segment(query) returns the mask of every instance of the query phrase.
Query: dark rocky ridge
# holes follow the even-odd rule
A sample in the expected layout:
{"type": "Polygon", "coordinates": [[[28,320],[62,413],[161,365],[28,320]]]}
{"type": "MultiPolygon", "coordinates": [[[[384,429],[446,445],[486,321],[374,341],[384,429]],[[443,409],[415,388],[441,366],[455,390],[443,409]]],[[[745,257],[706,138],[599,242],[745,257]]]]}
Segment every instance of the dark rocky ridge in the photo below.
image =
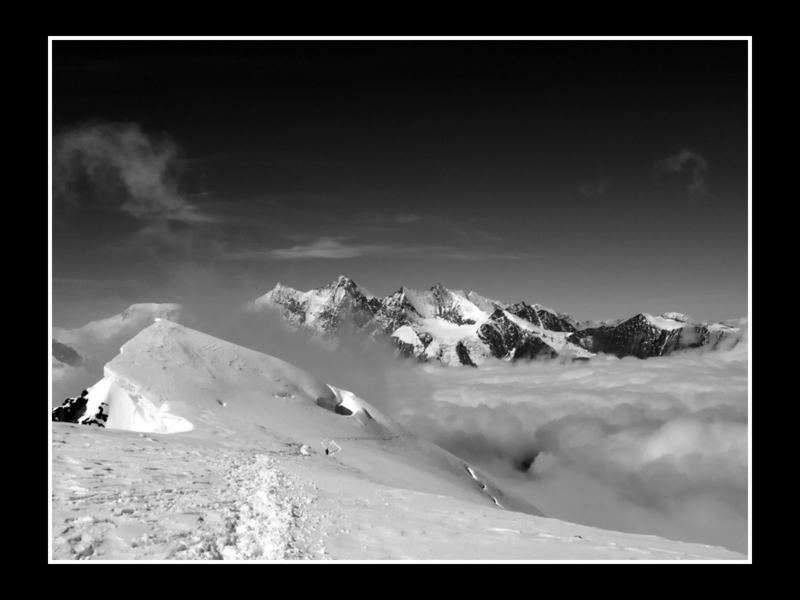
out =
{"type": "Polygon", "coordinates": [[[536,308],[524,302],[520,302],[506,307],[507,311],[528,321],[533,324],[540,325],[545,329],[558,332],[573,332],[577,330],[568,317],[556,314],[547,310],[540,308],[536,308]]]}
{"type": "Polygon", "coordinates": [[[735,332],[725,330],[711,331],[707,325],[686,323],[683,327],[670,330],[664,330],[650,323],[645,315],[639,314],[618,324],[584,329],[569,336],[569,340],[592,352],[612,354],[618,357],[633,356],[640,358],[647,358],[666,355],[676,351],[707,346],[713,349],[725,340],[735,343],[735,332]]]}
{"type": "Polygon", "coordinates": [[[105,404],[101,404],[97,412],[88,419],[84,419],[87,411],[88,395],[88,390],[83,390],[81,394],[77,397],[67,398],[62,404],[51,411],[51,421],[58,422],[81,423],[87,425],[95,425],[99,427],[105,427],[108,416],[108,408],[105,404]]]}

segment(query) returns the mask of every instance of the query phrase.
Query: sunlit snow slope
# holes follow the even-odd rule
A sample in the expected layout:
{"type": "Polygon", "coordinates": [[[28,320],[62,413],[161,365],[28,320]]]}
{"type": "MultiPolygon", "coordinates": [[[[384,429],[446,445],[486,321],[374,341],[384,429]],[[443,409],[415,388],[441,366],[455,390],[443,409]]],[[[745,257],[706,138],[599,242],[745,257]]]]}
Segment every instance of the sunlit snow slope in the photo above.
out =
{"type": "Polygon", "coordinates": [[[101,374],[103,365],[117,354],[121,345],[153,322],[155,318],[166,318],[176,322],[182,322],[187,317],[182,305],[170,303],[138,303],[130,306],[119,314],[93,321],[78,328],[68,329],[54,326],[52,332],[52,370],[54,403],[60,403],[66,397],[92,384],[101,374]]]}
{"type": "Polygon", "coordinates": [[[405,433],[386,415],[353,392],[328,385],[284,361],[221,340],[166,320],[158,320],[123,345],[119,354],[105,366],[105,377],[88,391],[87,415],[103,406],[106,427],[53,422],[53,559],[167,558],[171,559],[396,558],[447,559],[647,558],[744,558],[723,549],[600,530],[546,518],[534,507],[507,496],[474,467],[438,447],[405,433]]]}

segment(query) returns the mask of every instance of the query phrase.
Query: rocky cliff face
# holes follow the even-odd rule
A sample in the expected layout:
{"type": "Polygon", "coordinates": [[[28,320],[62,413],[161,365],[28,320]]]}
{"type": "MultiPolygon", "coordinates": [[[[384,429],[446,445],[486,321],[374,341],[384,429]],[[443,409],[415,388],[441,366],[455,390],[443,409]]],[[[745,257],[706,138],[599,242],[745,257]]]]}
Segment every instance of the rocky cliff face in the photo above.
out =
{"type": "Polygon", "coordinates": [[[714,349],[724,342],[735,343],[739,335],[739,329],[720,324],[690,324],[686,317],[677,313],[666,313],[660,317],[655,317],[645,314],[639,314],[617,324],[584,329],[570,335],[569,340],[592,352],[612,354],[618,357],[633,356],[644,358],[667,355],[671,352],[704,346],[714,349]]]}
{"type": "Polygon", "coordinates": [[[535,324],[544,329],[557,332],[573,332],[577,330],[569,317],[537,305],[532,306],[524,302],[520,302],[506,307],[507,311],[526,320],[531,323],[535,324]]]}
{"type": "Polygon", "coordinates": [[[96,411],[92,412],[88,410],[89,395],[89,390],[84,390],[79,396],[68,398],[59,406],[52,410],[51,421],[74,423],[104,427],[108,417],[108,410],[106,404],[101,404],[96,411]]]}
{"type": "Polygon", "coordinates": [[[491,357],[507,360],[564,358],[571,359],[586,359],[598,353],[647,358],[698,346],[717,347],[721,344],[735,342],[739,334],[739,329],[721,324],[695,324],[679,313],[669,313],[656,317],[643,313],[626,320],[593,324],[577,321],[566,315],[540,305],[523,302],[507,304],[486,298],[472,291],[466,293],[437,284],[426,290],[403,287],[383,298],[369,296],[351,279],[341,276],[331,284],[303,292],[279,285],[253,303],[251,310],[277,309],[289,325],[316,335],[335,337],[346,327],[373,337],[388,339],[395,345],[398,356],[423,361],[435,361],[449,365],[477,366],[491,357]]]}
{"type": "Polygon", "coordinates": [[[354,282],[348,278],[342,276],[330,284],[303,293],[278,283],[275,288],[253,302],[251,309],[256,311],[266,308],[278,308],[286,322],[296,327],[305,326],[323,335],[335,335],[345,326],[360,329],[374,320],[375,307],[354,282]]]}
{"type": "Polygon", "coordinates": [[[407,298],[403,289],[401,289],[382,299],[374,299],[370,305],[374,309],[373,314],[373,318],[378,328],[383,332],[390,335],[401,327],[408,326],[421,317],[414,307],[407,298]]]}
{"type": "Polygon", "coordinates": [[[489,319],[478,328],[478,337],[488,345],[492,356],[499,358],[507,358],[514,350],[525,342],[525,332],[518,326],[513,323],[506,317],[505,313],[501,308],[494,311],[489,319]]]}

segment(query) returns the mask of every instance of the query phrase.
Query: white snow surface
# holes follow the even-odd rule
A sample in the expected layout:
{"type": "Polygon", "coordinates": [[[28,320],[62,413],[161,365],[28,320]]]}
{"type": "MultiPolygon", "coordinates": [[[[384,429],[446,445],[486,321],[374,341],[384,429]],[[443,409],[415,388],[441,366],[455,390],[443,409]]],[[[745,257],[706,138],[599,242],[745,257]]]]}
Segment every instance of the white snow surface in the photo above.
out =
{"type": "MultiPolygon", "coordinates": [[[[169,436],[100,429],[57,422],[53,429],[53,485],[52,560],[218,560],[223,561],[328,560],[668,560],[743,560],[745,556],[717,547],[666,540],[654,536],[620,533],[502,509],[484,492],[481,502],[435,491],[419,491],[391,481],[381,481],[348,465],[347,456],[357,450],[349,442],[335,457],[326,457],[317,446],[305,455],[298,444],[265,435],[259,445],[239,443],[233,438],[198,438],[190,433],[169,436]]],[[[464,478],[477,490],[484,479],[477,470],[464,471],[464,478]]],[[[413,471],[411,457],[405,463],[413,471]]]]}
{"type": "Polygon", "coordinates": [[[106,376],[88,390],[87,410],[83,419],[91,418],[102,404],[106,404],[109,415],[105,426],[110,429],[119,429],[142,432],[165,433],[173,433],[193,430],[191,422],[182,417],[172,414],[167,401],[153,401],[140,391],[139,386],[116,377],[111,369],[106,369],[106,376]]]}
{"type": "Polygon", "coordinates": [[[325,384],[290,364],[161,319],[142,331],[106,367],[106,377],[90,390],[92,405],[100,399],[110,404],[109,421],[132,428],[158,414],[187,420],[193,429],[162,428],[160,433],[53,423],[52,556],[53,560],[182,559],[212,560],[361,559],[469,560],[604,559],[614,560],[743,559],[742,555],[715,547],[602,530],[543,517],[537,509],[503,492],[475,467],[436,446],[408,434],[357,394],[325,384]],[[317,398],[335,399],[355,413],[349,417],[317,405],[317,398]],[[322,450],[328,440],[342,449],[328,457],[322,450]],[[122,405],[122,417],[113,414],[122,405]]]}
{"type": "Polygon", "coordinates": [[[475,336],[481,323],[463,325],[459,325],[443,319],[434,317],[421,319],[418,326],[420,330],[430,333],[440,344],[450,345],[454,345],[458,342],[470,337],[475,336]]]}
{"type": "Polygon", "coordinates": [[[663,316],[655,316],[645,313],[644,316],[650,324],[664,330],[673,330],[685,327],[685,322],[667,317],[666,315],[675,314],[678,313],[667,313],[663,316]]]}
{"type": "Polygon", "coordinates": [[[122,344],[159,318],[183,322],[187,317],[182,305],[171,303],[139,303],[130,306],[119,314],[91,322],[81,327],[70,329],[53,326],[53,338],[77,351],[82,356],[82,364],[75,366],[69,365],[53,359],[53,403],[60,404],[66,397],[73,396],[82,389],[86,389],[100,378],[103,372],[103,365],[118,353],[122,344]]]}
{"type": "Polygon", "coordinates": [[[352,412],[357,420],[362,423],[366,422],[364,419],[375,421],[385,428],[386,431],[390,431],[396,434],[400,433],[400,429],[395,423],[376,408],[357,396],[352,392],[334,386],[328,385],[338,399],[340,404],[352,412]]]}
{"type": "Polygon", "coordinates": [[[392,336],[405,343],[412,345],[416,350],[420,351],[423,349],[423,345],[417,334],[411,326],[405,325],[400,327],[393,332],[392,336]]]}

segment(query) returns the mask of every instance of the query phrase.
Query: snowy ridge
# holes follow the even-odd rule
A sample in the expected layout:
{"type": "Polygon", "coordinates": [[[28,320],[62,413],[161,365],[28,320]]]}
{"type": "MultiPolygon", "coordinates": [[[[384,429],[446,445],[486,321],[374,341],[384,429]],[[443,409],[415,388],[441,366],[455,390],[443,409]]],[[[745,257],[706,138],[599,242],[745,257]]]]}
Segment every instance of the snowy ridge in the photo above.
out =
{"type": "Polygon", "coordinates": [[[177,322],[184,322],[190,319],[181,305],[172,303],[138,303],[130,306],[119,314],[91,322],[81,327],[70,329],[53,326],[52,356],[54,399],[60,401],[69,395],[96,382],[102,372],[103,365],[116,355],[123,343],[151,324],[158,318],[164,318],[177,322]]]}
{"type": "MultiPolygon", "coordinates": [[[[360,469],[382,478],[400,466],[397,461],[410,452],[422,461],[406,479],[408,485],[434,488],[468,496],[479,493],[462,472],[463,462],[440,448],[406,433],[381,411],[351,391],[323,383],[308,373],[280,359],[253,351],[160,318],[125,344],[120,353],[106,365],[104,378],[80,397],[86,400],[83,411],[67,412],[60,407],[54,410],[54,420],[88,425],[102,407],[106,418],[105,422],[91,422],[99,428],[198,438],[214,437],[223,434],[241,441],[262,439],[266,430],[308,446],[317,444],[313,440],[334,439],[342,450],[360,469]],[[360,440],[370,444],[380,440],[383,449],[376,454],[374,447],[362,460],[354,449],[360,440]]],[[[536,507],[528,507],[529,511],[538,514],[536,507]]]]}
{"type": "Polygon", "coordinates": [[[125,558],[237,560],[421,558],[544,558],[742,558],[724,549],[601,530],[547,518],[534,506],[504,492],[476,468],[448,452],[403,431],[373,405],[352,392],[325,383],[285,361],[244,348],[160,318],[131,339],[106,367],[104,378],[82,395],[85,411],[71,422],[53,423],[53,556],[57,561],[125,558]],[[75,426],[103,407],[107,410],[106,427],[75,426]]]}
{"type": "Polygon", "coordinates": [[[158,317],[180,322],[183,315],[183,308],[180,304],[168,303],[138,303],[130,306],[120,314],[91,322],[77,329],[65,329],[57,327],[53,328],[54,338],[77,349],[93,346],[122,338],[121,342],[132,336],[151,323],[158,317]]]}

